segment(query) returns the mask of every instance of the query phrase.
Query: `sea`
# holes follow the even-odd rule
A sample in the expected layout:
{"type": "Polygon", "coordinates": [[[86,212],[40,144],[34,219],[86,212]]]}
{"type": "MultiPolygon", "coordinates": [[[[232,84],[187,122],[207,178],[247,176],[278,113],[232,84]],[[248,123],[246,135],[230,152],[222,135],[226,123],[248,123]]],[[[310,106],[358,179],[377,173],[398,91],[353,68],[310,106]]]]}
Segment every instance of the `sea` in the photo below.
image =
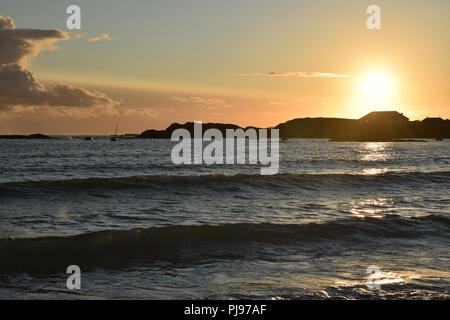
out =
{"type": "Polygon", "coordinates": [[[280,142],[279,174],[260,175],[260,165],[173,165],[170,154],[175,143],[169,140],[129,139],[113,142],[107,137],[95,137],[95,141],[84,141],[81,136],[72,139],[34,140],[0,140],[0,299],[370,299],[450,299],[450,141],[398,142],[330,142],[323,139],[292,139],[280,142]],[[79,266],[81,289],[69,289],[67,268],[72,265],[79,266]]]}

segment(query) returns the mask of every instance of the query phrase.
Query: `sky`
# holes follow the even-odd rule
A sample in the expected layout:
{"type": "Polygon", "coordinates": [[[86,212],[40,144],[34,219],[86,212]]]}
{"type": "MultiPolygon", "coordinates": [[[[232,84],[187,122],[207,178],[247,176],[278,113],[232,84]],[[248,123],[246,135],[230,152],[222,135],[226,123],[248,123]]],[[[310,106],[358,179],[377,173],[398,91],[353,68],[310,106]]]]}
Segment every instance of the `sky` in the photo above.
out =
{"type": "Polygon", "coordinates": [[[373,110],[398,110],[414,121],[428,116],[450,118],[450,60],[449,21],[450,4],[449,0],[314,0],[150,0],[118,1],[114,0],[74,1],[46,0],[36,1],[0,0],[0,134],[27,134],[36,133],[70,135],[81,134],[113,134],[117,123],[120,133],[139,133],[149,128],[162,129],[174,122],[183,123],[189,121],[218,122],[267,127],[298,117],[330,117],[359,118],[373,110]],[[81,7],[81,30],[68,30],[66,9],[71,3],[81,7]],[[366,25],[368,5],[377,4],[381,10],[381,30],[369,30],[366,25]]]}

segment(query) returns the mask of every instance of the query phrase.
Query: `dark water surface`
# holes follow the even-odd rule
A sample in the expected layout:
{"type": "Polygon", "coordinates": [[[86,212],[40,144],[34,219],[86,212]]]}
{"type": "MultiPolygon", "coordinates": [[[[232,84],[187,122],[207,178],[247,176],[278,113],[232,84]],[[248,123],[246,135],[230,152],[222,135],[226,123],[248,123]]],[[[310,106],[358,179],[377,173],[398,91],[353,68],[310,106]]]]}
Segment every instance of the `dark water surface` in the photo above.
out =
{"type": "Polygon", "coordinates": [[[0,236],[4,239],[0,243],[0,298],[147,298],[151,299],[214,298],[296,299],[301,298],[449,298],[450,232],[450,141],[429,141],[421,143],[332,143],[325,140],[294,139],[280,143],[280,174],[273,176],[260,176],[260,166],[239,165],[215,166],[174,166],[170,158],[172,143],[167,140],[127,140],[111,143],[107,137],[90,142],[79,139],[42,141],[4,140],[0,147],[0,236]],[[73,263],[82,268],[82,291],[69,291],[66,287],[66,267],[73,263]],[[380,290],[370,290],[366,285],[369,265],[377,265],[382,273],[380,290]]]}

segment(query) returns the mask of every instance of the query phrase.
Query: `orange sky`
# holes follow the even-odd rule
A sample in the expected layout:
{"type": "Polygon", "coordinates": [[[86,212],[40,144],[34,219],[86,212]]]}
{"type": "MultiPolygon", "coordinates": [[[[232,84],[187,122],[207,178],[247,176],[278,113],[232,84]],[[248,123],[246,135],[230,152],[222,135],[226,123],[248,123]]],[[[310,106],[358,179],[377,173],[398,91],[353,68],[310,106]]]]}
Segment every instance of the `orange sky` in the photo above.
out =
{"type": "Polygon", "coordinates": [[[335,117],[358,118],[373,110],[398,110],[413,120],[431,116],[450,117],[449,77],[450,73],[448,32],[450,25],[447,15],[450,5],[448,1],[378,1],[381,11],[382,30],[367,30],[365,9],[372,2],[351,0],[342,3],[330,0],[306,1],[249,1],[244,4],[238,1],[194,0],[190,5],[150,4],[144,1],[133,2],[125,13],[120,1],[79,2],[83,13],[83,28],[78,32],[69,32],[64,23],[65,16],[54,12],[64,12],[64,5],[50,0],[46,0],[25,12],[19,1],[8,1],[1,10],[0,38],[15,58],[0,55],[0,81],[6,83],[0,91],[0,134],[26,134],[38,132],[46,134],[112,134],[117,122],[121,133],[139,133],[150,128],[163,129],[173,122],[202,121],[235,123],[239,125],[272,126],[296,117],[335,117]],[[34,44],[33,51],[25,54],[14,50],[8,42],[12,38],[34,44]],[[32,72],[33,90],[17,96],[14,90],[27,87],[17,75],[23,76],[32,72]],[[60,30],[58,34],[46,32],[38,36],[21,33],[21,29],[60,30]]]}

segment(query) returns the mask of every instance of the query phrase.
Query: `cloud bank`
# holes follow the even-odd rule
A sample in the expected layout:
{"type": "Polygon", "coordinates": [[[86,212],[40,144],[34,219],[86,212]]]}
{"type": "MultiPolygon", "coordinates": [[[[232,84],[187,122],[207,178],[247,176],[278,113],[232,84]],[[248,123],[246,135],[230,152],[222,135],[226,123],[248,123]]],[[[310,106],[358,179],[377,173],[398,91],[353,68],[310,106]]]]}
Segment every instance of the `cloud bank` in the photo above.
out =
{"type": "Polygon", "coordinates": [[[12,111],[14,106],[46,106],[79,107],[110,106],[118,104],[118,102],[99,92],[91,91],[71,85],[59,84],[52,88],[47,88],[35,78],[33,74],[25,69],[28,61],[36,56],[43,50],[53,50],[57,48],[53,45],[57,41],[69,39],[69,34],[58,30],[16,29],[12,17],[5,18],[0,15],[0,111],[12,111]]]}
{"type": "Polygon", "coordinates": [[[89,107],[99,105],[111,105],[115,103],[112,99],[101,93],[94,91],[89,91],[85,89],[69,85],[59,84],[52,88],[48,89],[36,79],[32,73],[26,70],[21,66],[17,64],[9,64],[0,66],[0,106],[23,105],[32,105],[36,106],[40,105],[53,106],[82,107],[89,107]]]}

